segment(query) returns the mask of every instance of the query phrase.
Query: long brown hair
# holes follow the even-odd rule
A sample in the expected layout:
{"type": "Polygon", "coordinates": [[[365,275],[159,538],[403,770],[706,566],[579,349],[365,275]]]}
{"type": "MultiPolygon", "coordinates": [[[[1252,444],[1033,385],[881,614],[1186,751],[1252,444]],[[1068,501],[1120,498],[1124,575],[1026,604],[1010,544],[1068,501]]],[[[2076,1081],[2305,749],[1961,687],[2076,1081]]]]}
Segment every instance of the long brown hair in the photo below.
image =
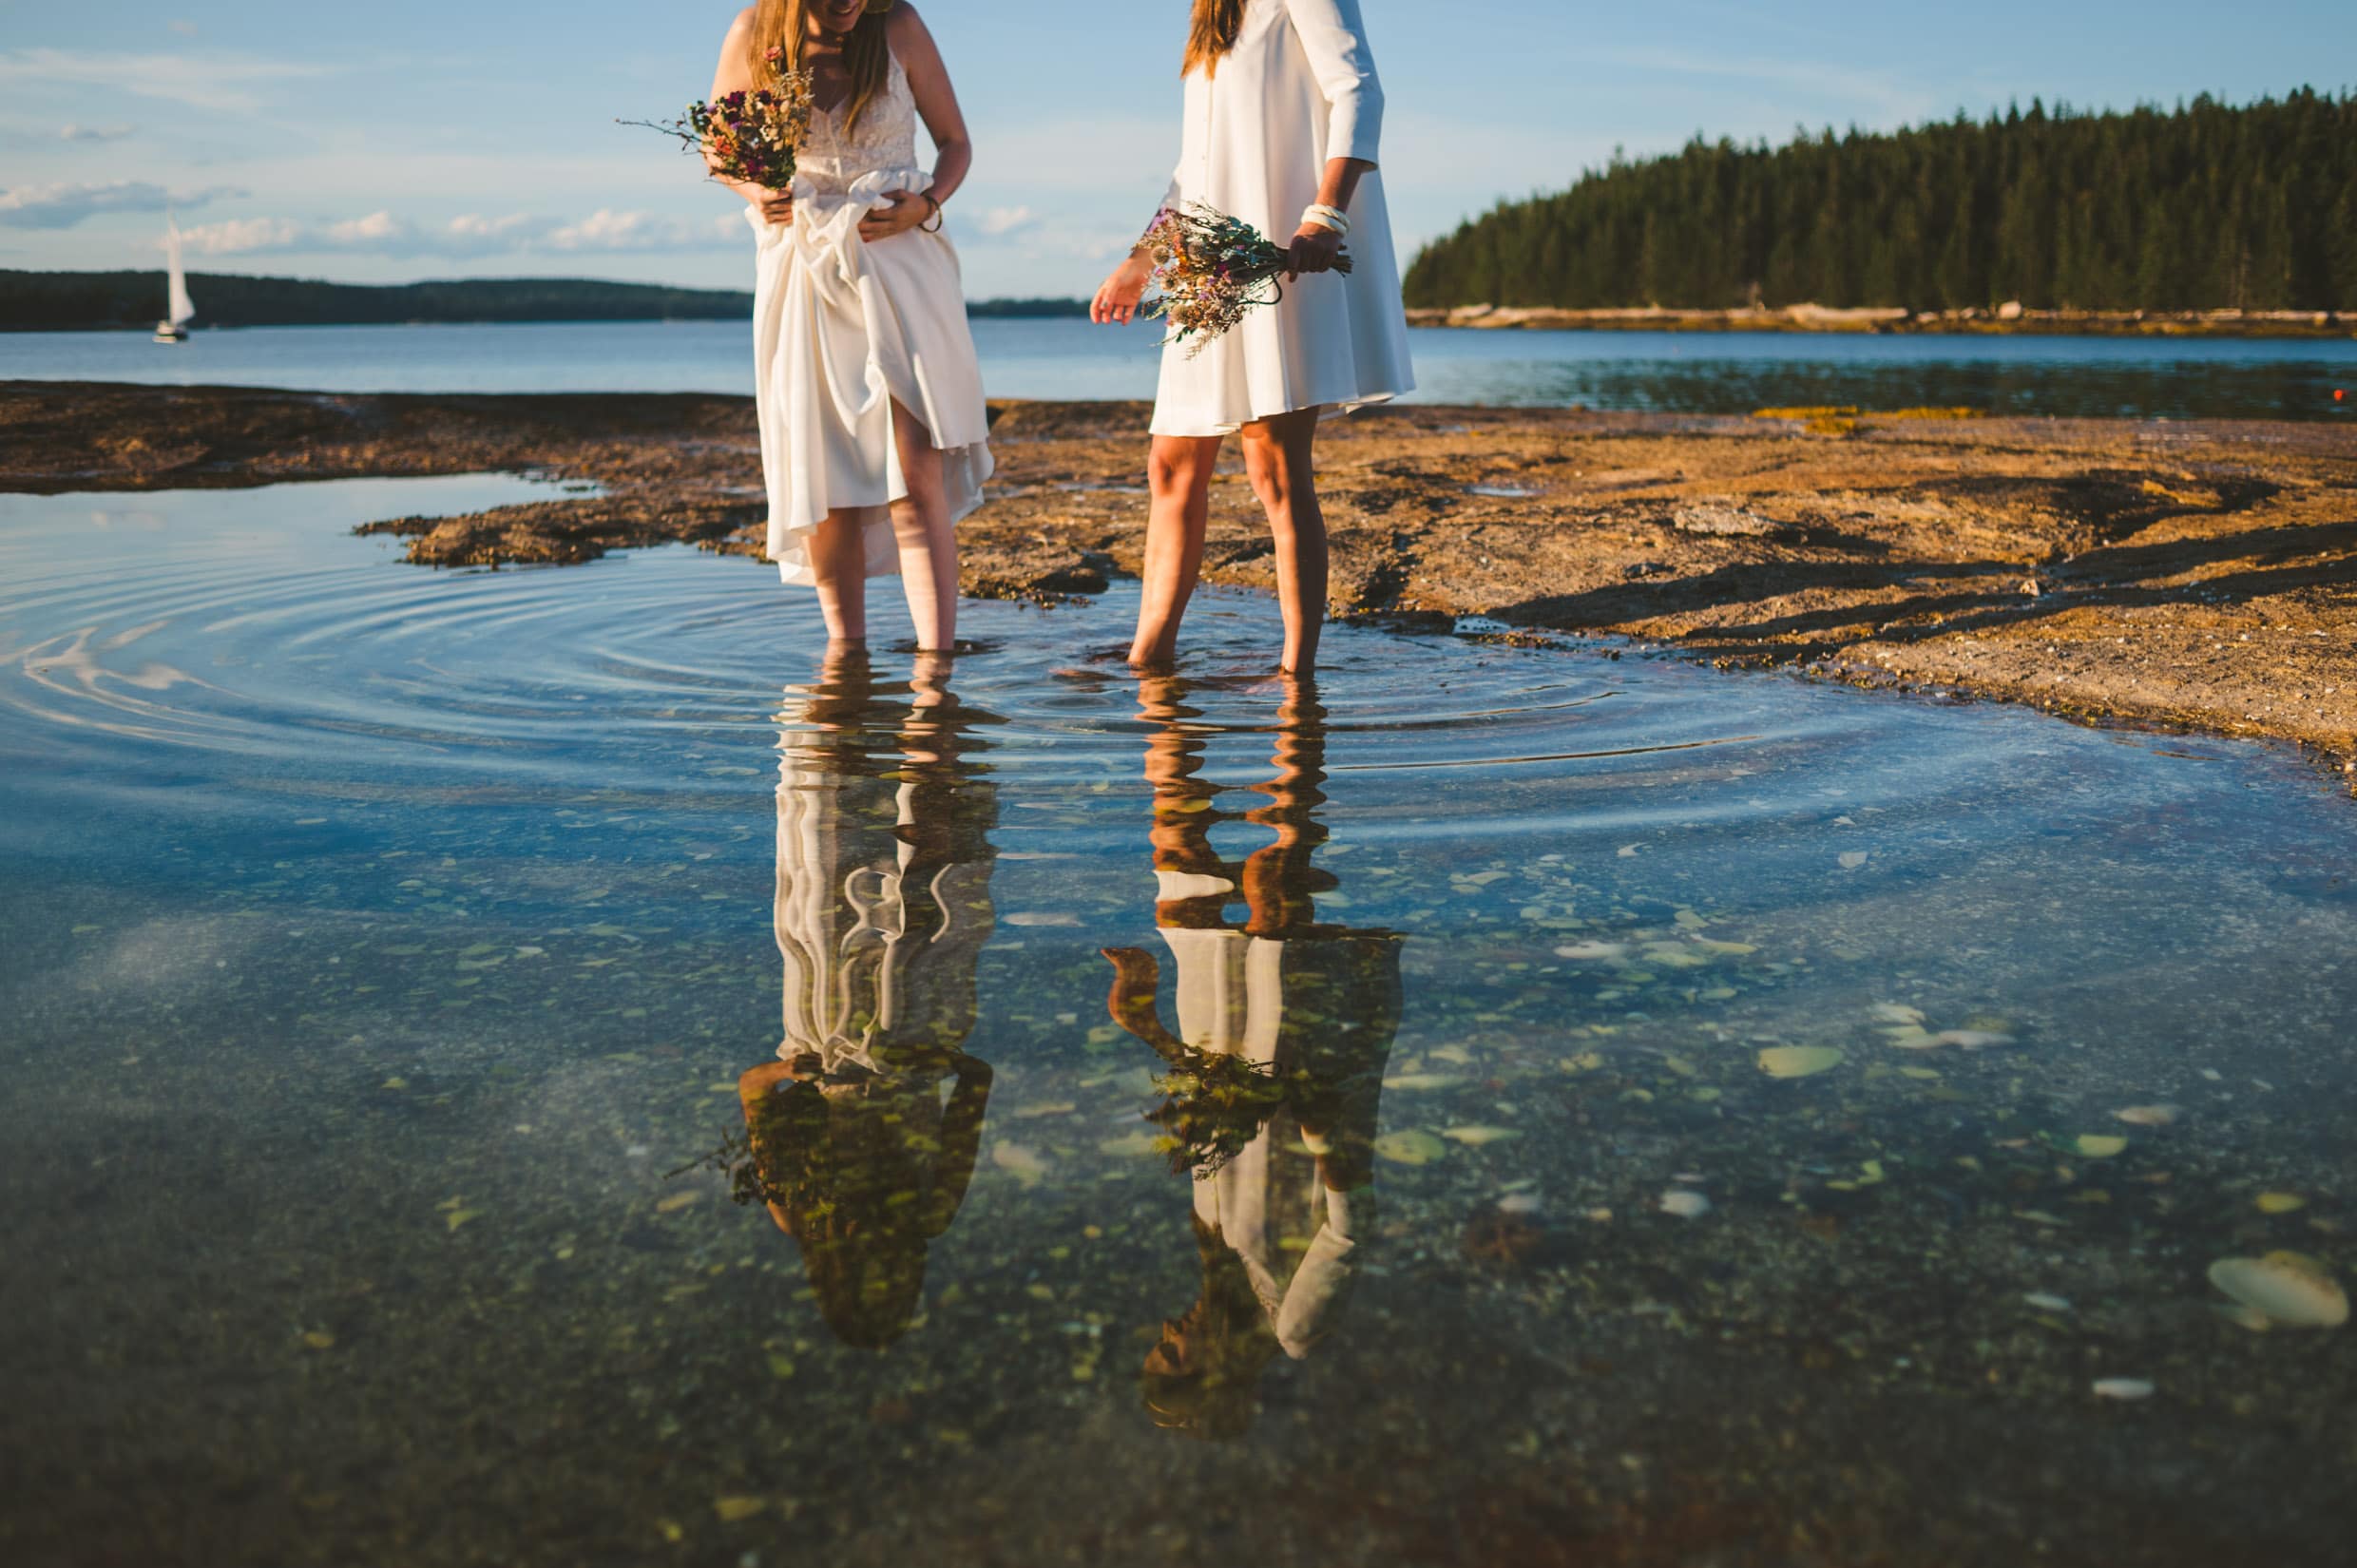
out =
{"type": "Polygon", "coordinates": [[[1182,75],[1201,67],[1207,76],[1215,74],[1219,61],[1235,48],[1241,28],[1248,0],[1194,0],[1193,18],[1182,75]]]}
{"type": "MultiPolygon", "coordinates": [[[[758,0],[749,47],[755,83],[767,86],[776,71],[803,69],[808,47],[809,0],[758,0]],[[767,56],[772,47],[779,49],[778,66],[773,68],[767,56]]],[[[844,129],[854,127],[869,105],[883,88],[889,72],[890,54],[887,37],[889,0],[880,6],[872,1],[842,43],[842,58],[852,86],[844,129]]]]}

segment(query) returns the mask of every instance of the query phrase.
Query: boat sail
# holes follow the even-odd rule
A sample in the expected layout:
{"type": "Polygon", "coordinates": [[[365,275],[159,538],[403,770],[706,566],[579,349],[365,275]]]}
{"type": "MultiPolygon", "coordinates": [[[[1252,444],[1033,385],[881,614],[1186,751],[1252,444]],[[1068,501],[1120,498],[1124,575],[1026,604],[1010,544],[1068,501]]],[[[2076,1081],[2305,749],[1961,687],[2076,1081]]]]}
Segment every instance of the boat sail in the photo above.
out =
{"type": "Polygon", "coordinates": [[[182,343],[188,338],[186,324],[197,314],[186,288],[182,238],[175,220],[167,216],[166,252],[168,276],[167,317],[158,323],[154,339],[161,343],[182,343]]]}

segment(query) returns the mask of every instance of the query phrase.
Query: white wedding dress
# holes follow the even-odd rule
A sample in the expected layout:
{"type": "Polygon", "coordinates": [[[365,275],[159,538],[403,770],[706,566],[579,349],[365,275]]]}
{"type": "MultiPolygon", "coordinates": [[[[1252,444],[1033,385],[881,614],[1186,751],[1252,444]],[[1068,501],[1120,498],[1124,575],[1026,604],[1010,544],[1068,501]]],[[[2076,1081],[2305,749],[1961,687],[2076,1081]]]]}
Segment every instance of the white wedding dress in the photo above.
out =
{"type": "Polygon", "coordinates": [[[930,178],[916,163],[916,111],[905,71],[894,55],[883,86],[856,124],[846,131],[842,110],[815,112],[794,183],[795,220],[790,225],[768,224],[756,207],[746,209],[757,239],[755,314],[757,400],[769,512],[766,550],[787,583],[813,584],[807,536],[834,510],[863,509],[868,576],[896,575],[900,566],[888,507],[907,494],[892,431],[891,401],[897,400],[923,422],[942,458],[951,520],[961,520],[979,507],[992,466],[982,381],[966,313],[958,257],[945,234],[910,230],[870,244],[858,237],[858,223],[891,189],[923,190],[930,178]]]}

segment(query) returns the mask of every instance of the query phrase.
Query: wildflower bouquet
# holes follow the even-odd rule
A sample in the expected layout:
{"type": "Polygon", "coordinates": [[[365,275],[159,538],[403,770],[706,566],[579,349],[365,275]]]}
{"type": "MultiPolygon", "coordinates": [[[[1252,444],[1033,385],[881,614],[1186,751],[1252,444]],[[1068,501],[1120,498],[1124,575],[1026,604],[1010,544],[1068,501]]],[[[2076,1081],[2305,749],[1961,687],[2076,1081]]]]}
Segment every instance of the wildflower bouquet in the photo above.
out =
{"type": "MultiPolygon", "coordinates": [[[[1199,201],[1162,209],[1140,242],[1155,263],[1151,281],[1159,296],[1145,313],[1170,322],[1165,344],[1193,340],[1189,358],[1241,321],[1249,309],[1276,303],[1283,294],[1281,279],[1289,268],[1289,252],[1245,222],[1199,201]]],[[[1334,270],[1348,274],[1352,268],[1347,252],[1336,258],[1334,270]]]]}
{"type": "Polygon", "coordinates": [[[774,46],[767,53],[775,86],[725,94],[711,102],[696,102],[678,119],[662,122],[624,121],[619,123],[657,129],[674,137],[685,149],[702,154],[715,179],[757,184],[772,191],[787,191],[794,180],[799,152],[807,137],[814,108],[810,73],[781,69],[781,51],[774,46]]]}

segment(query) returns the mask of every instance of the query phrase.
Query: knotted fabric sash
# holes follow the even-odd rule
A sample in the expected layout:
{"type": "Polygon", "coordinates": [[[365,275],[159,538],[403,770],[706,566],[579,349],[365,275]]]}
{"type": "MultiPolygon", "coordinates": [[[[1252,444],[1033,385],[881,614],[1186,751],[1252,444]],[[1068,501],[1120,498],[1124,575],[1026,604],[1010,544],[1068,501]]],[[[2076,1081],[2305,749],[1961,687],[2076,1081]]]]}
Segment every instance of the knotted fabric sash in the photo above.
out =
{"type": "Polygon", "coordinates": [[[762,408],[762,446],[771,494],[771,555],[781,558],[789,538],[818,526],[826,515],[810,498],[822,497],[831,508],[883,507],[905,489],[891,430],[891,389],[916,385],[914,366],[900,320],[875,277],[857,225],[895,189],[920,189],[927,177],[911,166],[866,172],[844,190],[821,190],[804,175],[795,180],[795,219],[789,225],[769,223],[755,207],[746,211],[757,239],[757,382],[767,404],[774,388],[789,407],[762,408]],[[784,484],[787,473],[823,477],[824,484],[784,484]]]}

